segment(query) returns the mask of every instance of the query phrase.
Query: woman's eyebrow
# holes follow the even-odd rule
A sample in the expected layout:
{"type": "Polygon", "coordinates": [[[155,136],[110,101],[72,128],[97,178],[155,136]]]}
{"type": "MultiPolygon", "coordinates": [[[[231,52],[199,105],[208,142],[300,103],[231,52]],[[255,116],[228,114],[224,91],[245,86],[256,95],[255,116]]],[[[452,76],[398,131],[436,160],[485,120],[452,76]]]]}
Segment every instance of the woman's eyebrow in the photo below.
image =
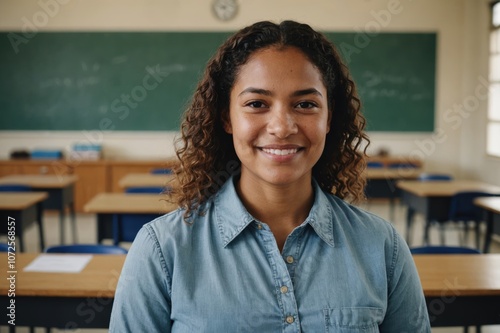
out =
{"type": "Polygon", "coordinates": [[[323,96],[317,89],[313,88],[309,88],[307,89],[299,90],[294,92],[291,96],[294,97],[306,95],[312,94],[321,96],[322,98],[323,96]]]}
{"type": "Polygon", "coordinates": [[[250,87],[245,89],[237,96],[239,96],[249,93],[259,94],[269,96],[273,95],[271,91],[259,88],[250,87]]]}
{"type": "MultiPolygon", "coordinates": [[[[237,96],[240,96],[249,93],[259,94],[267,96],[271,96],[274,94],[270,91],[265,89],[250,87],[245,89],[237,96]]],[[[308,89],[304,89],[296,91],[291,94],[292,97],[294,97],[312,94],[318,95],[322,97],[324,96],[317,89],[313,88],[306,88],[308,89]]]]}

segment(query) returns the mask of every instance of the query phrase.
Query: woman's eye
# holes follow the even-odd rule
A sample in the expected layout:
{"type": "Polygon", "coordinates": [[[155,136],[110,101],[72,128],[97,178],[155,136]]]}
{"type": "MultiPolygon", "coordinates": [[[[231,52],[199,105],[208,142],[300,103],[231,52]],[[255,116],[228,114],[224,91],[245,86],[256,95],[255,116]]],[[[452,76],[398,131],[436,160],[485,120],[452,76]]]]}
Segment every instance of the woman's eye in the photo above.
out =
{"type": "Polygon", "coordinates": [[[307,109],[316,107],[316,104],[315,104],[311,102],[301,102],[297,104],[297,107],[303,109],[307,109]]]}
{"type": "Polygon", "coordinates": [[[254,108],[261,108],[265,107],[265,104],[262,102],[258,101],[255,101],[251,102],[246,104],[246,105],[251,107],[254,108]]]}

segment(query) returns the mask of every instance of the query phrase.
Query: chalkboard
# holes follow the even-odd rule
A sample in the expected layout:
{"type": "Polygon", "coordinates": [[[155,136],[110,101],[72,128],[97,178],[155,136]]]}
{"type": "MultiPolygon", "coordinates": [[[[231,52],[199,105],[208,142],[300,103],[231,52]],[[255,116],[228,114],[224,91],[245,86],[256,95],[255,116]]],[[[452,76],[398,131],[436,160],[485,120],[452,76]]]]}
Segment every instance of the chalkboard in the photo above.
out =
{"type": "MultiPolygon", "coordinates": [[[[40,32],[25,39],[22,33],[5,33],[0,33],[0,130],[140,130],[153,131],[178,130],[180,117],[186,106],[207,61],[231,32],[40,32]]],[[[326,32],[327,36],[336,43],[349,66],[360,93],[364,112],[368,120],[368,129],[372,131],[432,131],[434,127],[434,110],[436,35],[424,33],[383,33],[370,37],[364,34],[326,32]]]]}
{"type": "Polygon", "coordinates": [[[361,98],[364,114],[367,119],[367,129],[371,131],[405,131],[432,132],[434,128],[436,48],[436,33],[386,33],[371,37],[367,34],[337,33],[327,33],[328,37],[335,43],[343,55],[345,61],[349,67],[361,98]]]}

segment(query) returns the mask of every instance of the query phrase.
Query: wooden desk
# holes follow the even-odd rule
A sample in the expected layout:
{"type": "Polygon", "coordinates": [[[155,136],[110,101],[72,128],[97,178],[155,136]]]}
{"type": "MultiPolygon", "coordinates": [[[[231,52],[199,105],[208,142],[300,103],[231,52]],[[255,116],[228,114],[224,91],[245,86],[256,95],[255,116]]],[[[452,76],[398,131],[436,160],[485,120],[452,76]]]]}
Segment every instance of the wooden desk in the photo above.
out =
{"type": "MultiPolygon", "coordinates": [[[[396,185],[401,191],[401,198],[403,203],[408,206],[407,215],[407,221],[406,240],[410,245],[410,233],[413,217],[415,213],[421,213],[425,216],[426,224],[426,229],[430,225],[431,221],[447,221],[451,198],[455,194],[462,191],[482,191],[492,193],[500,193],[500,187],[477,181],[465,180],[453,180],[451,181],[434,181],[430,182],[410,181],[399,181],[396,185]]],[[[423,241],[428,242],[428,238],[423,241]]]]}
{"type": "MultiPolygon", "coordinates": [[[[20,326],[46,326],[65,328],[108,328],[112,304],[117,282],[125,257],[121,255],[96,255],[81,273],[74,274],[62,273],[45,273],[23,272],[23,268],[38,255],[20,253],[16,254],[16,324],[20,326]]],[[[485,325],[500,324],[500,254],[487,254],[483,255],[415,255],[414,258],[423,288],[432,327],[446,326],[485,325]]],[[[4,283],[0,285],[0,307],[6,308],[10,300],[7,296],[8,288],[4,283]]],[[[0,277],[4,282],[8,276],[4,265],[7,261],[7,254],[0,254],[1,268],[0,277]]],[[[0,325],[7,325],[8,316],[1,316],[0,325]]]]}
{"type": "Polygon", "coordinates": [[[113,217],[116,213],[118,215],[125,214],[151,214],[152,216],[159,216],[177,209],[177,205],[175,205],[166,201],[166,195],[148,194],[105,193],[101,193],[95,197],[83,207],[85,212],[97,214],[97,240],[99,243],[106,238],[113,238],[113,217]]]}
{"type": "Polygon", "coordinates": [[[500,324],[500,254],[485,254],[481,255],[413,255],[422,285],[432,326],[457,326],[490,325],[500,324]]]}
{"type": "MultiPolygon", "coordinates": [[[[26,253],[16,253],[15,261],[16,269],[15,309],[16,313],[16,326],[72,328],[108,328],[112,304],[117,283],[126,255],[93,255],[92,259],[80,273],[56,273],[24,272],[23,268],[36,258],[38,254],[26,253]]],[[[8,294],[9,284],[2,282],[0,286],[0,306],[5,310],[10,301],[8,294]]],[[[6,253],[0,253],[0,280],[5,281],[11,274],[6,267],[7,263],[7,257],[6,253]]],[[[0,325],[7,325],[10,318],[4,314],[1,318],[0,325]]]]}
{"type": "Polygon", "coordinates": [[[119,182],[119,186],[125,190],[132,187],[161,187],[174,186],[174,182],[175,176],[173,175],[152,174],[148,173],[131,173],[123,177],[119,182]]]}
{"type": "Polygon", "coordinates": [[[74,202],[74,185],[78,178],[76,176],[68,175],[11,175],[11,176],[0,177],[0,184],[21,184],[30,186],[34,190],[48,192],[48,198],[43,204],[43,209],[55,209],[59,211],[60,229],[60,240],[61,244],[64,244],[64,231],[65,209],[69,208],[73,230],[73,242],[77,242],[74,202]]]}
{"type": "Polygon", "coordinates": [[[485,241],[483,249],[483,253],[488,253],[491,242],[491,238],[493,233],[494,225],[495,221],[500,224],[500,197],[481,197],[483,198],[478,198],[474,200],[474,204],[482,208],[486,213],[487,228],[485,237],[485,241]]]}
{"type": "Polygon", "coordinates": [[[34,223],[38,223],[39,237],[41,250],[45,248],[43,225],[43,206],[43,201],[48,198],[48,192],[2,192],[0,195],[0,212],[1,224],[0,233],[4,234],[8,234],[8,222],[15,221],[15,232],[19,239],[19,249],[22,253],[24,250],[24,239],[23,235],[25,230],[34,223]]]}

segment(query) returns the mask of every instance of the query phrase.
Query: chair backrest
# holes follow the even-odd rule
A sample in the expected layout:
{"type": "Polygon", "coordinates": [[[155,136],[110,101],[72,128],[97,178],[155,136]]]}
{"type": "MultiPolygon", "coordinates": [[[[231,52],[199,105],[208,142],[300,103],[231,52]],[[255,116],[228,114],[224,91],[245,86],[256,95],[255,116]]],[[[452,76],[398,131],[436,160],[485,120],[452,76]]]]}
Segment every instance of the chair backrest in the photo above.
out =
{"type": "Polygon", "coordinates": [[[381,162],[374,161],[370,161],[368,162],[367,163],[367,167],[370,168],[383,168],[384,166],[385,165],[381,162]]]}
{"type": "Polygon", "coordinates": [[[155,219],[162,214],[115,214],[113,217],[113,236],[114,244],[117,245],[121,242],[133,242],[137,234],[143,225],[155,219]]]}
{"type": "Polygon", "coordinates": [[[388,166],[388,168],[393,169],[400,169],[398,168],[405,169],[413,169],[418,167],[419,166],[415,164],[410,162],[393,162],[395,163],[390,163],[388,166]]]}
{"type": "Polygon", "coordinates": [[[21,184],[0,184],[0,192],[29,192],[33,189],[30,186],[21,184]]]}
{"type": "Polygon", "coordinates": [[[453,221],[480,221],[482,218],[482,209],[473,203],[474,199],[478,197],[483,197],[498,196],[498,194],[493,194],[485,192],[473,191],[463,191],[455,194],[451,198],[448,220],[453,221]]]}
{"type": "Polygon", "coordinates": [[[153,194],[159,194],[163,193],[168,192],[168,188],[153,186],[144,186],[140,187],[133,187],[127,188],[125,192],[128,193],[134,193],[153,194]]]}
{"type": "Polygon", "coordinates": [[[152,169],[151,172],[153,174],[164,174],[166,175],[173,174],[173,170],[169,168],[154,168],[156,169],[152,169]]]}
{"type": "MultiPolygon", "coordinates": [[[[113,217],[113,234],[114,244],[117,245],[121,242],[133,242],[138,232],[144,224],[149,222],[160,216],[162,214],[115,214],[113,217]]],[[[171,188],[169,187],[156,187],[153,186],[149,187],[135,187],[127,188],[125,192],[130,193],[157,194],[168,193],[171,188]]]]}
{"type": "Polygon", "coordinates": [[[424,174],[420,174],[418,178],[419,181],[449,181],[453,179],[454,178],[450,175],[444,174],[434,174],[422,173],[424,174]]]}
{"type": "MultiPolygon", "coordinates": [[[[0,243],[0,252],[8,252],[9,250],[9,245],[5,243],[0,243]]],[[[12,252],[14,252],[13,250],[12,252]]]]}
{"type": "Polygon", "coordinates": [[[62,245],[49,247],[45,249],[45,253],[75,253],[98,254],[127,254],[127,250],[123,248],[118,246],[97,244],[76,244],[72,245],[62,245]]]}
{"type": "Polygon", "coordinates": [[[411,254],[480,254],[481,252],[477,249],[459,246],[424,246],[420,247],[414,247],[410,248],[411,254]]]}

